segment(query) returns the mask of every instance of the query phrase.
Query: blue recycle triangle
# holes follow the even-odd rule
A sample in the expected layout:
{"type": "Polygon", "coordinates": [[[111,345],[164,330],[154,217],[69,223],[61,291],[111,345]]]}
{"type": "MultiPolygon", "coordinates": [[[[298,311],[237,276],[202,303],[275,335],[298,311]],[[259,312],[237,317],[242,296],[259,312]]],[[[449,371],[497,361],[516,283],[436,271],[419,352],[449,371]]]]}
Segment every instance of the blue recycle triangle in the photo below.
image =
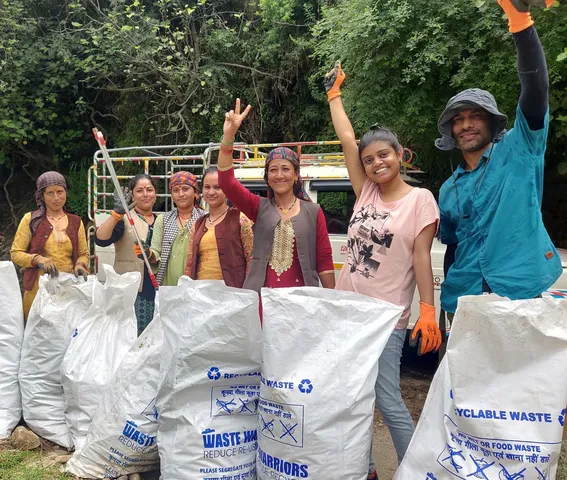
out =
{"type": "Polygon", "coordinates": [[[158,417],[159,417],[157,409],[155,403],[155,397],[142,412],[141,415],[145,417],[148,420],[153,423],[158,423],[158,417]]]}

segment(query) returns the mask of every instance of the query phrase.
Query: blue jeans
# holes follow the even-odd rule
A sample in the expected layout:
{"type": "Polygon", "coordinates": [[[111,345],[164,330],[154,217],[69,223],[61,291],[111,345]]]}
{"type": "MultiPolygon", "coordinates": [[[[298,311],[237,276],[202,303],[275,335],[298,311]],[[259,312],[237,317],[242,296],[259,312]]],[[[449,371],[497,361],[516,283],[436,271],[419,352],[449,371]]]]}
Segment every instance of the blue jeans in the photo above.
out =
{"type": "MultiPolygon", "coordinates": [[[[379,372],[375,386],[376,398],[376,406],[379,410],[389,430],[397,453],[398,463],[401,463],[411,439],[415,428],[412,418],[402,398],[400,384],[400,366],[403,347],[406,335],[406,329],[393,331],[379,360],[379,372]]],[[[372,451],[370,457],[369,473],[373,473],[375,466],[372,451]]]]}

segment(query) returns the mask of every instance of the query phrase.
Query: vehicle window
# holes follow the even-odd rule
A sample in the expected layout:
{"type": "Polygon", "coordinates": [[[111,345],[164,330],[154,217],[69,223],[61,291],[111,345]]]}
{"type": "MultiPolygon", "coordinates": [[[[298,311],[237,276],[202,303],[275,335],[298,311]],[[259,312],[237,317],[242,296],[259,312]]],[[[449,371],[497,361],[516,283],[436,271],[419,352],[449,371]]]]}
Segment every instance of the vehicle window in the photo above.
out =
{"type": "Polygon", "coordinates": [[[267,188],[265,184],[265,183],[247,181],[243,181],[242,184],[244,186],[252,193],[256,195],[258,195],[262,197],[267,197],[267,188]]]}
{"type": "Polygon", "coordinates": [[[267,189],[254,189],[254,187],[247,187],[250,192],[256,195],[258,195],[262,197],[267,197],[267,189]]]}
{"type": "Polygon", "coordinates": [[[347,234],[349,221],[352,215],[356,197],[352,189],[345,191],[325,191],[320,189],[317,193],[317,200],[325,215],[327,227],[329,234],[347,234]]]}

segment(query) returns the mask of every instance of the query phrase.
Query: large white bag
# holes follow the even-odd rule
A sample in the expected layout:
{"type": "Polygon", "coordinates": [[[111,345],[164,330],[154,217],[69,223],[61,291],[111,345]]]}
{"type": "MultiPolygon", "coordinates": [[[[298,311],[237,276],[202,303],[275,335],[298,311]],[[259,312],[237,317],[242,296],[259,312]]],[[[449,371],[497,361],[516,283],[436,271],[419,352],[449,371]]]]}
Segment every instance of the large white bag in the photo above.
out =
{"type": "Polygon", "coordinates": [[[512,302],[490,294],[485,297],[464,297],[459,300],[446,355],[433,381],[418,425],[403,461],[393,479],[398,480],[416,479],[550,480],[555,478],[567,402],[567,384],[564,379],[567,368],[567,302],[548,298],[512,302]]]}
{"type": "Polygon", "coordinates": [[[163,329],[158,312],[152,321],[127,353],[110,384],[103,394],[102,399],[94,416],[85,442],[81,449],[77,450],[66,466],[67,471],[80,478],[112,478],[133,473],[160,469],[156,440],[158,424],[158,417],[155,404],[160,368],[161,351],[163,342],[163,329]]]}
{"type": "Polygon", "coordinates": [[[261,331],[258,312],[258,296],[255,292],[227,287],[221,282],[197,281],[182,284],[176,287],[161,287],[159,294],[160,311],[164,330],[164,344],[161,368],[162,381],[156,401],[159,414],[158,442],[162,480],[230,479],[243,478],[252,480],[256,478],[255,471],[257,408],[260,378],[261,348],[261,331]]]}
{"type": "Polygon", "coordinates": [[[118,367],[137,337],[137,326],[134,305],[137,295],[140,278],[140,272],[130,272],[119,276],[110,266],[104,264],[106,281],[104,285],[96,280],[94,284],[92,305],[80,320],[76,322],[74,333],[63,360],[60,371],[64,394],[66,420],[76,450],[80,448],[85,439],[94,413],[107,387],[118,367]]]}
{"type": "Polygon", "coordinates": [[[363,480],[367,479],[375,397],[374,387],[378,371],[378,360],[404,308],[369,297],[354,293],[308,287],[287,289],[262,289],[263,321],[263,356],[261,394],[258,419],[258,479],[294,479],[304,478],[346,480],[363,480]]]}
{"type": "Polygon", "coordinates": [[[77,279],[71,274],[61,273],[57,279],[50,279],[45,275],[39,279],[39,289],[29,313],[23,341],[19,378],[22,397],[23,416],[28,426],[38,435],[66,448],[72,448],[72,441],[65,420],[65,411],[60,372],[61,363],[73,334],[76,322],[88,311],[92,304],[92,290],[96,281],[94,276],[89,276],[87,282],[77,279]]]}
{"type": "Polygon", "coordinates": [[[8,437],[21,418],[21,398],[18,380],[18,374],[24,330],[24,325],[22,299],[17,276],[14,266],[11,261],[0,261],[0,268],[0,439],[8,437]]]}

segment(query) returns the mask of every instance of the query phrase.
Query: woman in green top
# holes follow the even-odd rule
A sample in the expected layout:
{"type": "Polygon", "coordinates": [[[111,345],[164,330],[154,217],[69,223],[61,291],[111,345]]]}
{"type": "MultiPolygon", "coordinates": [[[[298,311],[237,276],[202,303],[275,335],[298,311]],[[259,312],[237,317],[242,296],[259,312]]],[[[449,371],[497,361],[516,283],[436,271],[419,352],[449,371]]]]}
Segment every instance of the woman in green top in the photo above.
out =
{"type": "MultiPolygon", "coordinates": [[[[176,286],[179,278],[183,275],[187,259],[189,234],[196,220],[205,214],[205,211],[198,207],[199,193],[198,180],[196,176],[189,172],[179,171],[170,178],[169,189],[176,207],[170,212],[161,215],[156,219],[150,248],[145,246],[147,256],[151,263],[160,263],[156,277],[159,285],[176,286]]],[[[135,251],[141,256],[138,246],[135,251]]]]}

